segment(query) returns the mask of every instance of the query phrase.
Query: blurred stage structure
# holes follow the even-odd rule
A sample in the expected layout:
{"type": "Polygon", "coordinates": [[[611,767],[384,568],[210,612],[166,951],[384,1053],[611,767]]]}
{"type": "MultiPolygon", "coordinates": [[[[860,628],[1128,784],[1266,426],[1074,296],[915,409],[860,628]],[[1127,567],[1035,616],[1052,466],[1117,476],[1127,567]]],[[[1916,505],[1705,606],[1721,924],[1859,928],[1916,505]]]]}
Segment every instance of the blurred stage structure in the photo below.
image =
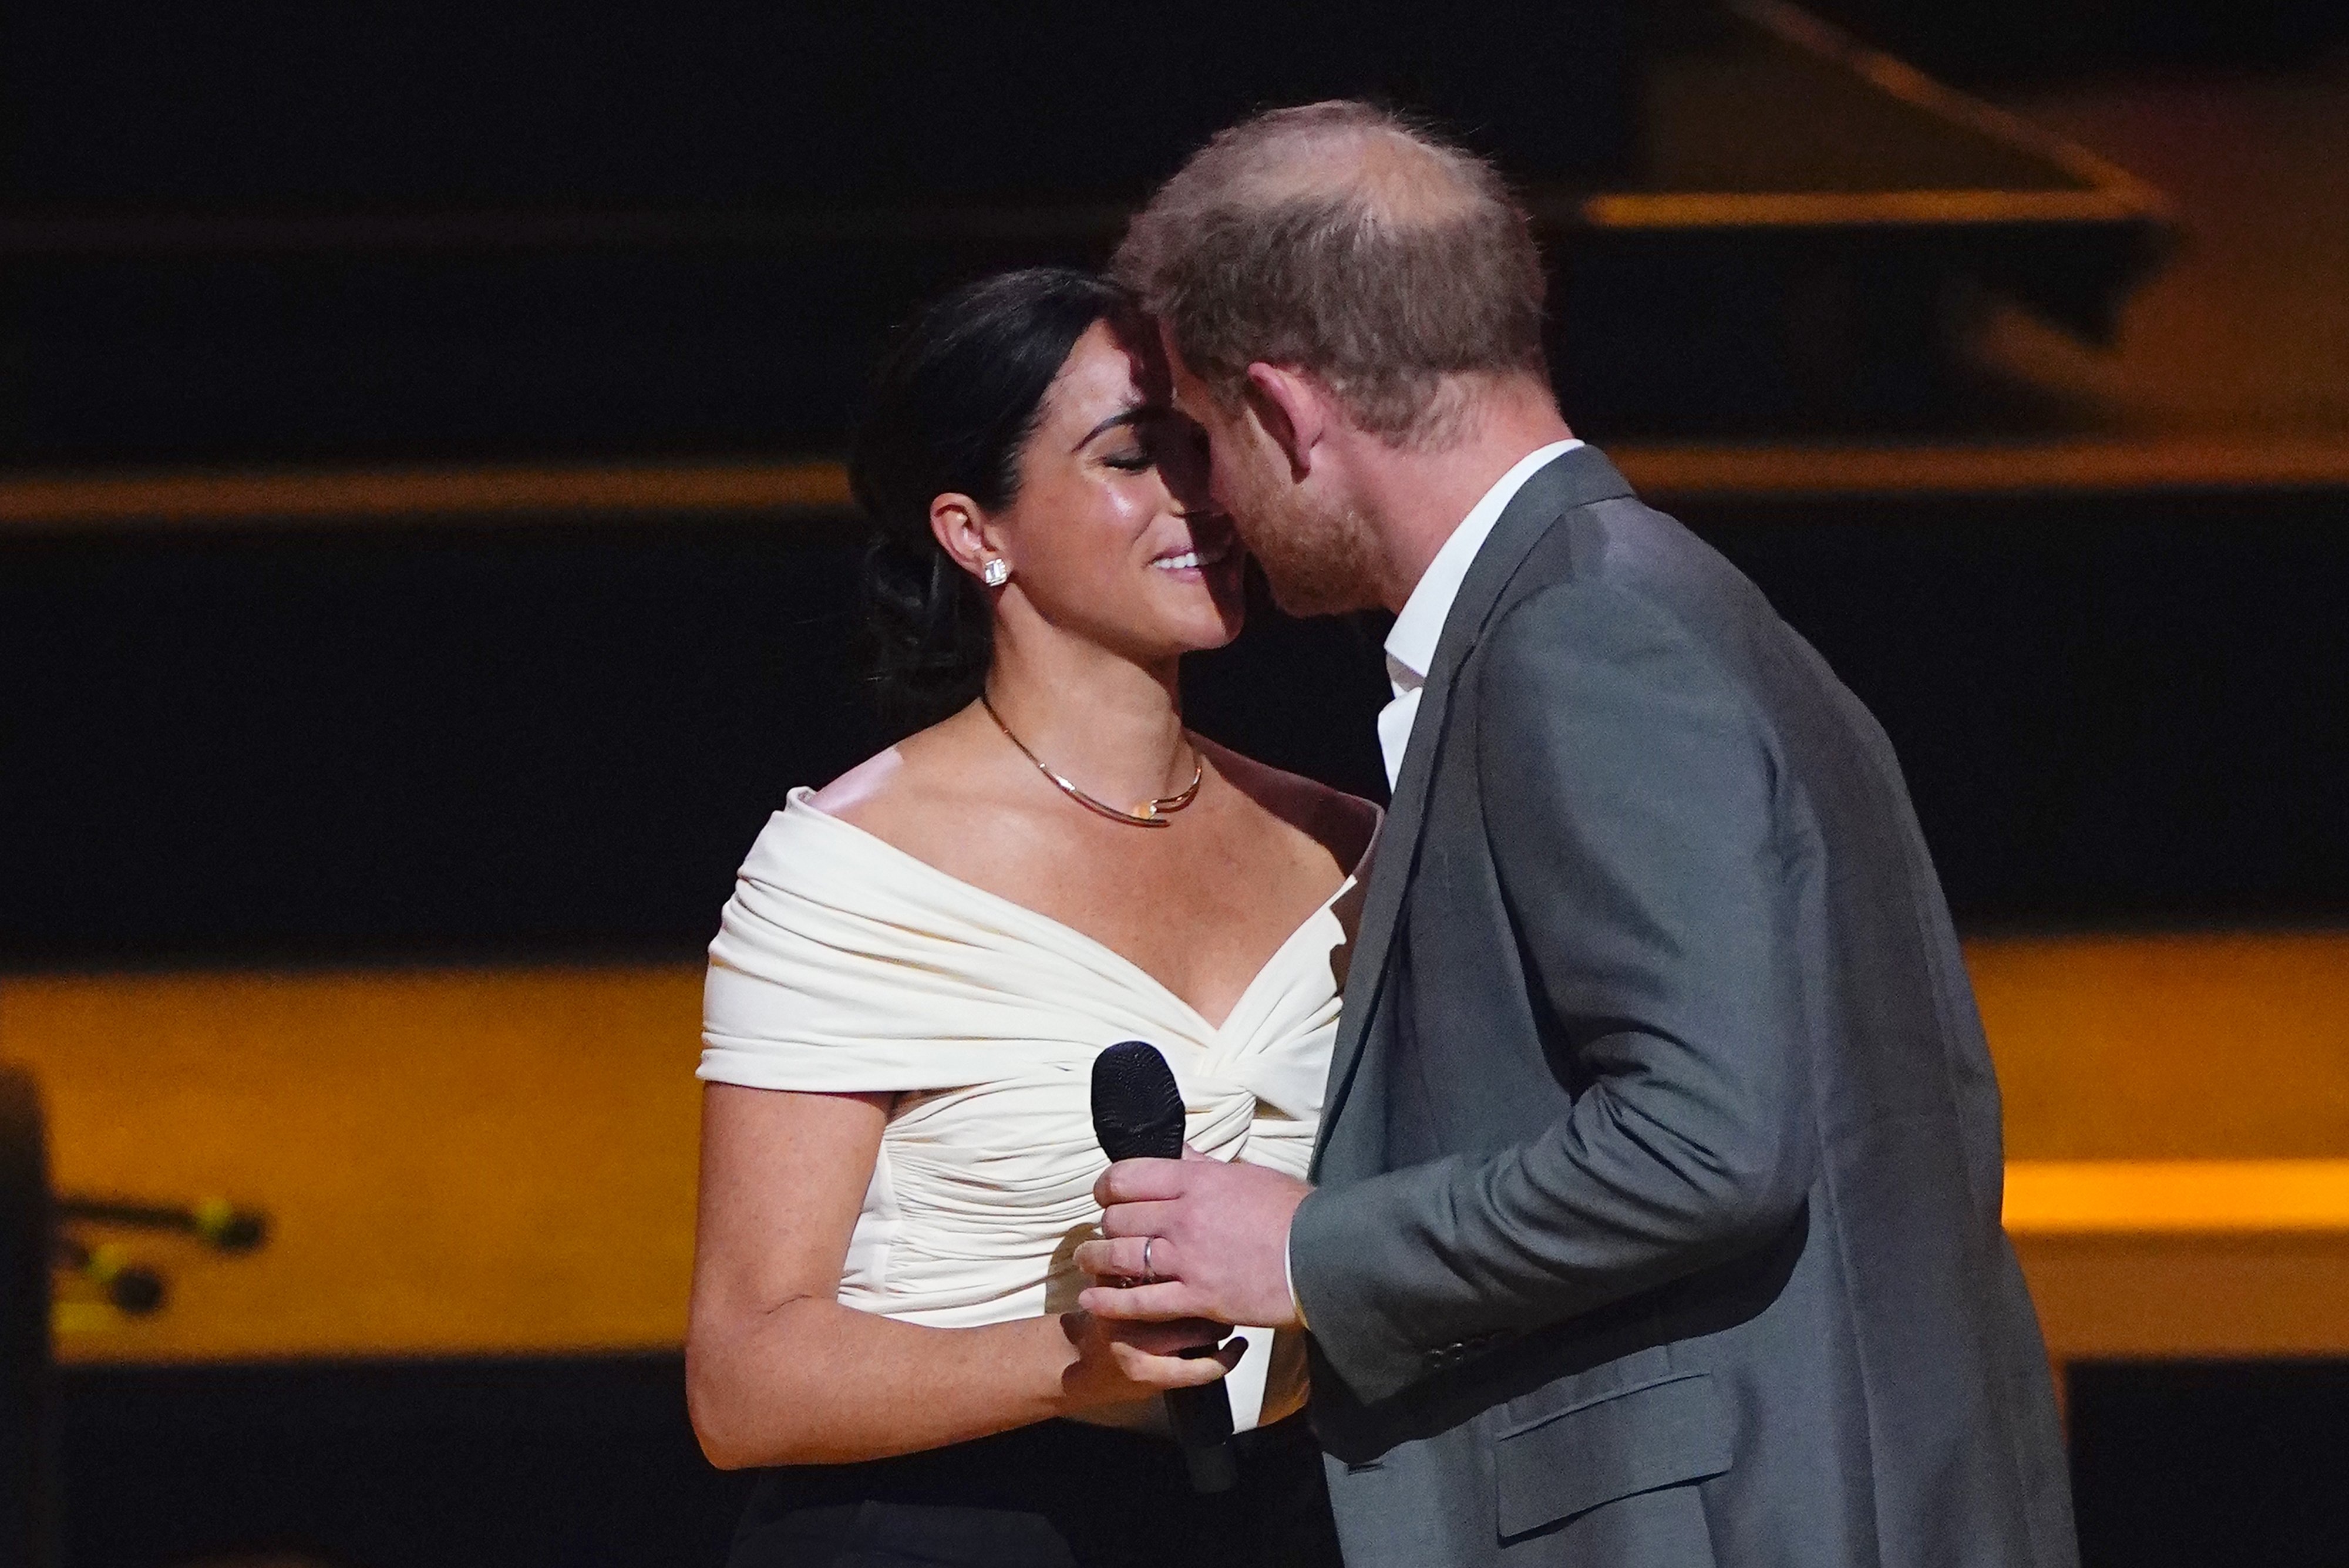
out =
{"type": "MultiPolygon", "coordinates": [[[[1589,0],[1466,36],[1427,6],[1354,6],[1334,49],[1303,14],[1228,6],[1230,31],[1145,6],[1043,7],[1015,35],[978,7],[677,8],[656,23],[590,8],[326,12],[275,1],[209,13],[141,0],[108,10],[20,6],[0,32],[10,133],[0,208],[0,1056],[38,1075],[57,1179],[69,1189],[224,1193],[272,1211],[271,1248],[233,1263],[171,1253],[172,1301],[145,1317],[78,1302],[57,1319],[65,1535],[76,1563],[148,1568],[231,1547],[310,1548],[388,1568],[629,1568],[719,1560],[740,1487],[702,1467],[681,1417],[677,1355],[691,1241],[698,961],[741,852],[789,785],[827,778],[881,743],[848,663],[858,537],[834,452],[872,347],[920,293],[1000,264],[1100,259],[1130,202],[1203,133],[1255,101],[1371,88],[1446,113],[1527,185],[1556,266],[1557,358],[1568,410],[1642,489],[1736,559],[1873,708],[1897,743],[1960,922],[2008,1096],[2009,1222],[2069,1382],[2090,1568],[2209,1561],[2258,1518],[2273,1564],[2337,1564],[2349,1519],[2291,1490],[2349,1456],[2349,394],[2275,421],[2109,397],[2114,334],[2178,276],[2282,297],[2349,234],[2298,223],[2252,283],[2159,273],[2182,222],[2169,200],[2093,153],[1932,82],[1776,0],[1589,0]]],[[[1375,794],[1376,629],[1265,614],[1188,675],[1195,722],[1240,748],[1375,794]]],[[[2349,140],[2294,172],[2321,212],[2349,140]]],[[[1870,26],[1899,7],[1845,0],[1837,16],[1870,26]]]]}
{"type": "MultiPolygon", "coordinates": [[[[277,1240],[252,1260],[175,1272],[172,1306],[152,1316],[78,1313],[61,1323],[57,1352],[74,1365],[672,1352],[681,1344],[691,1244],[700,967],[663,964],[21,977],[0,991],[0,1050],[37,1074],[49,1103],[60,1184],[276,1194],[277,1240]],[[126,1105],[125,1077],[148,1088],[126,1105]]],[[[2349,1355],[2349,1066],[2338,1033],[2349,1008],[2349,935],[1975,939],[1967,950],[2007,1097],[2009,1217],[2058,1360],[2349,1355]],[[2233,1067],[2214,1076],[2214,1046],[2233,1067]]]]}
{"type": "MultiPolygon", "coordinates": [[[[438,1378],[510,1403],[517,1419],[559,1420],[566,1366],[574,1401],[616,1381],[636,1399],[681,1344],[691,1248],[698,966],[678,964],[21,977],[0,988],[0,1050],[36,1071],[52,1104],[60,1180],[271,1194],[281,1212],[278,1244],[238,1266],[179,1270],[171,1309],[148,1317],[84,1311],[60,1319],[57,1347],[83,1401],[82,1448],[135,1430],[204,1502],[175,1519],[183,1550],[202,1549],[239,1509],[267,1514],[287,1443],[369,1452],[315,1407],[352,1403],[381,1422],[386,1380],[438,1378]],[[223,1420],[232,1425],[211,1453],[177,1448],[223,1420]],[[344,1370],[304,1385],[276,1369],[304,1364],[344,1370]]],[[[2349,1069],[2338,1032],[2349,1007],[2349,936],[1977,939],[1967,950],[2007,1095],[2009,1220],[2058,1364],[2349,1359],[2349,1069]],[[2211,1073],[2214,1042],[2231,1070],[2211,1073]]],[[[411,1521],[369,1532],[313,1526],[353,1552],[354,1537],[412,1549],[433,1532],[411,1521]]],[[[322,1494],[359,1511],[346,1479],[322,1494]]],[[[395,1398],[393,1429],[419,1417],[395,1398]]],[[[84,1470],[121,1484],[103,1458],[84,1470]]],[[[615,1448],[645,1440],[623,1422],[615,1448]]]]}
{"type": "Polygon", "coordinates": [[[2151,190],[2082,150],[1943,88],[1775,0],[1603,0],[1522,9],[1507,27],[1457,28],[1439,8],[1382,0],[1330,26],[1310,7],[1038,6],[1014,29],[992,10],[894,5],[775,9],[762,22],[688,6],[649,38],[580,26],[496,30],[450,54],[431,8],[365,26],[276,3],[202,14],[147,3],[137,28],[70,7],[44,7],[6,65],[22,132],[0,238],[9,358],[0,364],[0,460],[43,466],[831,449],[878,341],[913,299],[973,273],[1016,263],[1102,261],[1133,202],[1211,130],[1255,105],[1371,89],[1444,113],[1522,181],[1558,269],[1554,316],[1568,398],[1595,432],[1701,433],[1906,429],[2014,415],[1959,356],[1958,334],[1986,296],[2018,300],[2065,329],[2099,340],[2169,238],[2169,214],[2151,190]]]}

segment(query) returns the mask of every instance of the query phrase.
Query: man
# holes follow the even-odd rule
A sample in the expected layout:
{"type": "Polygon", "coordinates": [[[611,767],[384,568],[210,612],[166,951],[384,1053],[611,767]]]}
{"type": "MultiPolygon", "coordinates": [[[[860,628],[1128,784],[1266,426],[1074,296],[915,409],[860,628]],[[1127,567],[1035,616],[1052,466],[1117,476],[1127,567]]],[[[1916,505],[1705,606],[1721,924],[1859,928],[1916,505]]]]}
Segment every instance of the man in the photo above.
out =
{"type": "Polygon", "coordinates": [[[1396,698],[1379,723],[1394,793],[1365,898],[1311,1185],[1217,1161],[1129,1161],[1102,1179],[1106,1237],[1081,1250],[1097,1314],[1309,1327],[1314,1413],[1350,1564],[1934,1564],[2069,1568],[2076,1554],[2050,1378],[2033,1309],[2002,1230],[1998,1091],[1947,912],[1888,742],[1866,711],[1746,580],[1572,437],[1554,402],[1541,349],[1542,275],[1525,217],[1483,163],[1366,106],[1340,102],[1272,113],[1228,130],[1176,175],[1133,223],[1116,266],[1163,325],[1182,406],[1209,431],[1216,489],[1290,611],[1396,610],[1387,654],[1396,698]]]}

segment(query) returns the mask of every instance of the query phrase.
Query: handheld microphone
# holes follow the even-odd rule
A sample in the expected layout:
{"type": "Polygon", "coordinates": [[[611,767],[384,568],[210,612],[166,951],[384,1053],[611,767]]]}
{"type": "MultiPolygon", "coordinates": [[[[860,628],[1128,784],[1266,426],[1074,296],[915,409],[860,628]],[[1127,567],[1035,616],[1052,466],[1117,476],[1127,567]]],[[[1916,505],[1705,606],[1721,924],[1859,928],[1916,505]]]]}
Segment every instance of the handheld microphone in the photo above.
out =
{"type": "MultiPolygon", "coordinates": [[[[1183,1099],[1173,1075],[1161,1054],[1147,1043],[1131,1039],[1107,1047],[1095,1060],[1092,1075],[1092,1113],[1097,1140],[1112,1162],[1138,1158],[1180,1158],[1185,1123],[1183,1099]]],[[[1227,1490],[1237,1482],[1237,1462],[1232,1445],[1234,1424],[1228,1392],[1221,1382],[1168,1391],[1164,1397],[1168,1416],[1195,1490],[1206,1494],[1227,1490]]]]}

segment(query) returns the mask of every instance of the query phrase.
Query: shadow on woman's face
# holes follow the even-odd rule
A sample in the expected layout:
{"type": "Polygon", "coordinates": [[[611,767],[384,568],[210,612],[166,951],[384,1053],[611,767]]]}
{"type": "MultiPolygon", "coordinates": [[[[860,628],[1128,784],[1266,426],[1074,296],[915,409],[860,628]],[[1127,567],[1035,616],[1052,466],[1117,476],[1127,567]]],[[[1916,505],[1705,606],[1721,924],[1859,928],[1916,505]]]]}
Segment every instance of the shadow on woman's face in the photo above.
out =
{"type": "Polygon", "coordinates": [[[1029,607],[1052,626],[1139,659],[1156,661],[1230,642],[1244,623],[1243,553],[1229,522],[1210,502],[1205,434],[1173,406],[1166,365],[1154,334],[1143,326],[1101,321],[1078,339],[1047,396],[1039,425],[1021,454],[1018,497],[1002,519],[1010,535],[1015,587],[1029,607]]]}

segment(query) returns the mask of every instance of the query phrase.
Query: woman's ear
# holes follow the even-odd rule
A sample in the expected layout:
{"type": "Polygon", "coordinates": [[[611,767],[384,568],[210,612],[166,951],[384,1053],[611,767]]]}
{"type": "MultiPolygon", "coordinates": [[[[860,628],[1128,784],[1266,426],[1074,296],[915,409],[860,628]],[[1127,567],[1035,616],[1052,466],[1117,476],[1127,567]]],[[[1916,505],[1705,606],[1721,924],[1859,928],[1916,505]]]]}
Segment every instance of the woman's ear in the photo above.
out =
{"type": "Polygon", "coordinates": [[[935,539],[957,566],[973,576],[985,580],[988,562],[1003,559],[997,529],[979,504],[966,493],[943,493],[933,499],[928,518],[935,539]]]}
{"type": "Polygon", "coordinates": [[[1318,384],[1292,369],[1257,361],[1248,366],[1242,391],[1245,405],[1271,441],[1280,448],[1289,463],[1293,480],[1303,480],[1311,471],[1314,451],[1328,431],[1330,413],[1326,397],[1318,384]]]}

